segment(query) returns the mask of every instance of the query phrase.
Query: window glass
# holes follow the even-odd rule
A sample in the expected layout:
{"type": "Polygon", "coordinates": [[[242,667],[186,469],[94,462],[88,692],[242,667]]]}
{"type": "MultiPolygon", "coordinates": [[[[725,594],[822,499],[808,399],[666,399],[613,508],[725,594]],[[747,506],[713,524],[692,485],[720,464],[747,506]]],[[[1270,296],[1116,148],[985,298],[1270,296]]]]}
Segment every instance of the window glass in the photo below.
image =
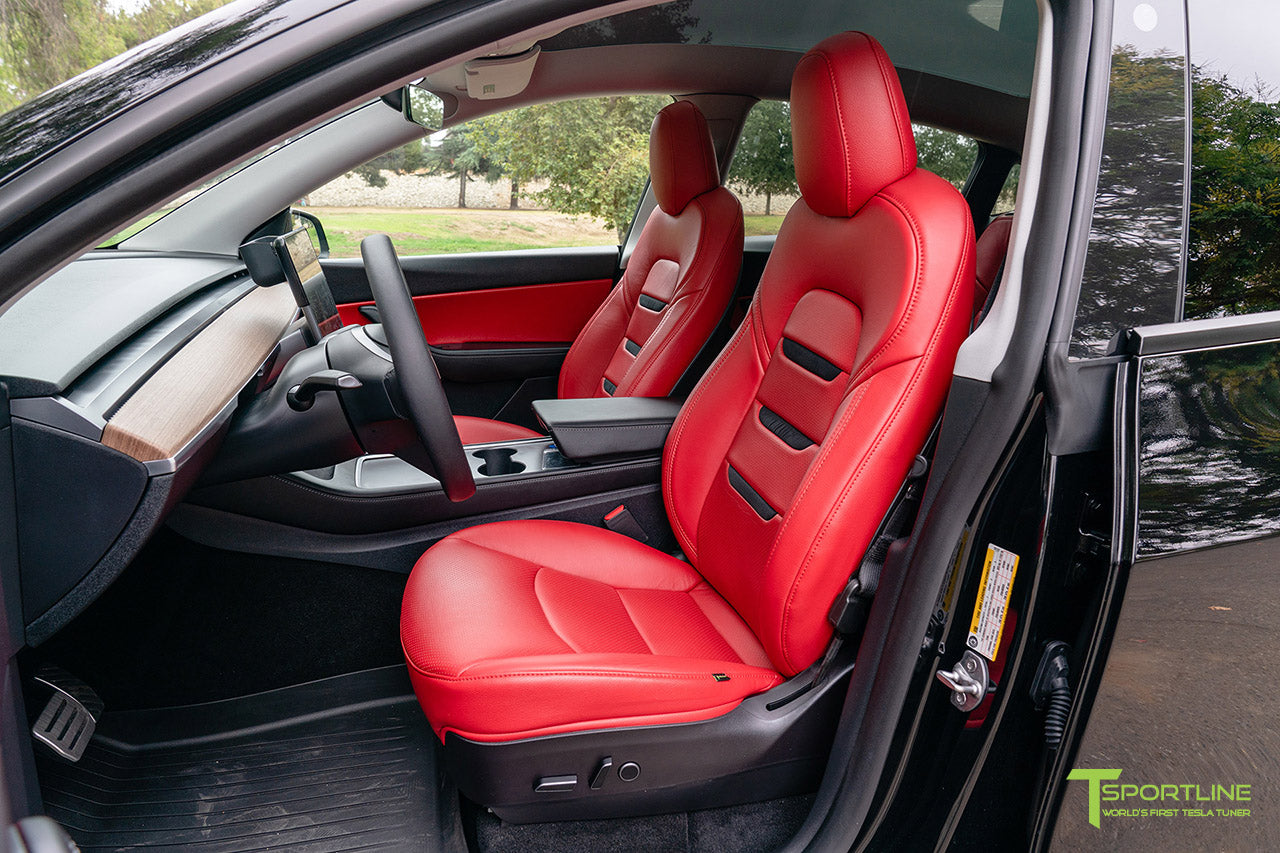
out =
{"type": "Polygon", "coordinates": [[[131,48],[229,2],[225,0],[78,0],[74,2],[0,2],[0,114],[13,109],[45,91],[131,48]]]}
{"type": "Polygon", "coordinates": [[[745,236],[776,234],[785,215],[800,195],[795,179],[789,102],[764,100],[753,106],[746,119],[730,167],[727,185],[739,198],[743,206],[745,236]]]}
{"type": "Polygon", "coordinates": [[[625,96],[574,100],[523,107],[461,124],[398,148],[311,192],[300,202],[323,222],[333,257],[359,257],[359,240],[372,232],[390,233],[402,255],[412,255],[619,244],[631,222],[648,174],[648,134],[654,115],[672,99],[665,96],[625,96]]]}
{"type": "Polygon", "coordinates": [[[1068,355],[1073,358],[1104,356],[1113,350],[1118,334],[1131,327],[1174,321],[1177,317],[1183,241],[1183,207],[1186,140],[1185,95],[1185,31],[1181,0],[1122,0],[1114,6],[1111,67],[1106,119],[1088,247],[1068,355]]]}
{"type": "Polygon", "coordinates": [[[1280,310],[1280,90],[1280,56],[1274,48],[1274,35],[1280,27],[1280,8],[1273,3],[1215,0],[1193,0],[1189,4],[1192,93],[1192,151],[1187,270],[1183,313],[1186,319],[1280,310]]]}
{"type": "Polygon", "coordinates": [[[541,42],[545,51],[614,44],[702,44],[759,47],[803,52],[831,34],[854,29],[877,35],[897,67],[919,71],[1022,97],[1030,93],[1039,12],[1034,0],[931,0],[906,4],[896,0],[809,0],[803,4],[764,0],[677,0],[621,13],[573,27],[541,42]]]}
{"type": "Polygon", "coordinates": [[[963,189],[978,155],[978,144],[968,137],[948,130],[922,125],[913,125],[918,155],[918,166],[944,178],[959,190],[963,189]]]}
{"type": "MultiPolygon", "coordinates": [[[[786,213],[800,195],[795,177],[789,103],[765,100],[756,104],[747,116],[729,171],[728,186],[739,198],[743,206],[746,236],[776,234],[786,213]]],[[[913,125],[917,145],[919,166],[943,177],[959,189],[963,188],[978,154],[978,144],[964,135],[941,129],[922,125],[913,125]]]]}
{"type": "Polygon", "coordinates": [[[1013,212],[1016,201],[1016,197],[1020,175],[1020,164],[1015,163],[1010,170],[993,207],[992,216],[1013,212]]]}

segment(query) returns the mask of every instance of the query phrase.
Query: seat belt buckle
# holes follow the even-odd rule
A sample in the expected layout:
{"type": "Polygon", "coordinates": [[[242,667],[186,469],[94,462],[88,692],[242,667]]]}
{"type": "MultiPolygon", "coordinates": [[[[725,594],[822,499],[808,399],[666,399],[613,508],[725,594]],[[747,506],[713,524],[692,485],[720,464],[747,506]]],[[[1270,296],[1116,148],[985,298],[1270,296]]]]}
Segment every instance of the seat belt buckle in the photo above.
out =
{"type": "Polygon", "coordinates": [[[617,507],[603,517],[603,525],[613,531],[624,535],[643,543],[647,543],[649,538],[645,532],[624,504],[617,507]]]}

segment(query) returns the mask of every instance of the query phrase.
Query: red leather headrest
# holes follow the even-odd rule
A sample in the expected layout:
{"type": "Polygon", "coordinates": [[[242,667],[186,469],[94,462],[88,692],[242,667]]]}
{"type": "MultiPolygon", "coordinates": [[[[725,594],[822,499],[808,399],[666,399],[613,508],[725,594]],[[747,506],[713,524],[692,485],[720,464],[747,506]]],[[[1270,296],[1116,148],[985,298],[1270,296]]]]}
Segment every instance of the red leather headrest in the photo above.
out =
{"type": "Polygon", "coordinates": [[[651,130],[649,151],[651,183],[658,204],[664,212],[674,216],[679,214],[693,198],[720,186],[719,172],[706,119],[692,102],[678,101],[662,109],[655,118],[651,130]]]}
{"type": "Polygon", "coordinates": [[[815,213],[833,217],[851,217],[878,191],[915,170],[917,156],[913,131],[896,71],[879,42],[862,32],[846,32],[825,39],[802,57],[793,75],[791,94],[794,160],[797,179],[804,200],[815,213]]]}

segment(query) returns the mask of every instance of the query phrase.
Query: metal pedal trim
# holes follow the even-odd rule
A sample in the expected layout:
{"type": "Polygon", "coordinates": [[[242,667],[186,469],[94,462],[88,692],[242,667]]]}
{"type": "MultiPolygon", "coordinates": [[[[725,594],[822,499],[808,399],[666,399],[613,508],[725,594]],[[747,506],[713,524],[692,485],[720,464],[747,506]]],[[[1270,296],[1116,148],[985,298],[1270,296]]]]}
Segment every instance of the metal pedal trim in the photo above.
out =
{"type": "Polygon", "coordinates": [[[73,676],[55,667],[44,667],[36,675],[34,681],[52,690],[52,695],[32,727],[32,737],[63,758],[75,763],[82,757],[92,737],[104,707],[101,700],[93,690],[73,676]]]}

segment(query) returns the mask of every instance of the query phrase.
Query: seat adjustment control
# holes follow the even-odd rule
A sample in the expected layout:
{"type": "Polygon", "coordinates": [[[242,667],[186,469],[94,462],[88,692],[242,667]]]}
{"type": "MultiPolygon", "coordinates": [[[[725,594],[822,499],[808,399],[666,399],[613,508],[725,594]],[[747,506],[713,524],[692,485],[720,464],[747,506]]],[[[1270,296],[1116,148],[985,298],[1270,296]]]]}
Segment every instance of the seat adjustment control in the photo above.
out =
{"type": "Polygon", "coordinates": [[[577,774],[549,776],[540,777],[534,784],[534,793],[565,793],[573,790],[577,784],[577,774]]]}
{"type": "Polygon", "coordinates": [[[619,767],[618,771],[618,775],[621,780],[625,782],[632,782],[639,778],[641,770],[640,765],[634,762],[626,762],[619,767]]]}
{"type": "Polygon", "coordinates": [[[591,777],[589,784],[590,789],[594,790],[598,790],[602,788],[612,768],[613,760],[611,756],[605,756],[598,764],[591,777]]]}

